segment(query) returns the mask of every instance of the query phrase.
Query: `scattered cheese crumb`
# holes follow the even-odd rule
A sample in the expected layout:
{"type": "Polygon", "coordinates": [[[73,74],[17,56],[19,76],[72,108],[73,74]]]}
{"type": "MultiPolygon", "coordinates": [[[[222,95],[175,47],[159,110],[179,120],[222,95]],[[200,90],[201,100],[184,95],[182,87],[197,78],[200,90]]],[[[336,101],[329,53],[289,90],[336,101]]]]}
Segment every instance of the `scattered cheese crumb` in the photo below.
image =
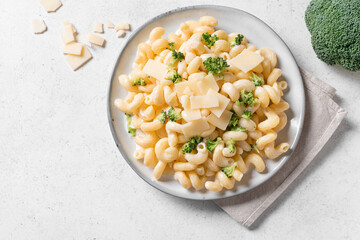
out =
{"type": "Polygon", "coordinates": [[[125,35],[125,31],[124,30],[121,30],[117,31],[117,36],[118,38],[126,36],[125,35]]]}
{"type": "Polygon", "coordinates": [[[74,42],[75,40],[75,38],[73,30],[72,25],[68,25],[70,24],[66,25],[65,25],[61,31],[61,35],[64,43],[67,44],[71,42],[74,42]]]}
{"type": "Polygon", "coordinates": [[[103,26],[103,24],[98,22],[95,24],[94,30],[92,30],[96,33],[104,33],[103,26]]]}
{"type": "Polygon", "coordinates": [[[65,45],[64,44],[63,51],[64,54],[68,54],[80,56],[82,53],[82,52],[84,45],[81,43],[79,43],[75,42],[77,43],[72,43],[65,45]]]}
{"type": "Polygon", "coordinates": [[[103,47],[105,43],[105,39],[101,37],[94,34],[89,34],[89,35],[88,39],[90,43],[103,47]]]}
{"type": "Polygon", "coordinates": [[[40,0],[40,2],[43,6],[47,12],[56,12],[62,5],[61,1],[59,0],[40,0]]]}
{"type": "Polygon", "coordinates": [[[35,34],[39,34],[44,33],[47,29],[47,27],[44,21],[39,19],[34,19],[32,20],[33,30],[35,34]]]}
{"type": "Polygon", "coordinates": [[[80,56],[70,55],[66,55],[66,59],[71,68],[75,71],[87,63],[88,61],[92,59],[92,56],[90,52],[87,47],[84,46],[83,52],[80,56]]]}
{"type": "Polygon", "coordinates": [[[107,24],[107,28],[111,29],[115,28],[114,24],[112,22],[108,21],[107,24]]]}
{"type": "Polygon", "coordinates": [[[130,25],[127,23],[119,23],[115,28],[116,31],[123,30],[130,30],[130,25]]]}

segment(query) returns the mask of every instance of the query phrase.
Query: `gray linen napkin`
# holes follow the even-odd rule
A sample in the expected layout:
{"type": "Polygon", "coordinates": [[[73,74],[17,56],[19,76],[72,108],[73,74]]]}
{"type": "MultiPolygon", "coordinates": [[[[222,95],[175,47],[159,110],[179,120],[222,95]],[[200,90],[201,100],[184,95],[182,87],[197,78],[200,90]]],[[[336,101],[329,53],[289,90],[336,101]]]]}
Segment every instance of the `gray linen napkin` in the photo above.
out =
{"type": "Polygon", "coordinates": [[[337,105],[333,99],[336,90],[327,84],[313,76],[307,71],[300,69],[304,81],[306,100],[306,110],[303,131],[297,146],[292,156],[284,165],[273,177],[263,184],[248,192],[238,197],[233,197],[215,201],[215,203],[237,221],[246,227],[250,228],[255,222],[280,196],[305,169],[314,159],[328,141],[346,115],[346,111],[337,105]]]}

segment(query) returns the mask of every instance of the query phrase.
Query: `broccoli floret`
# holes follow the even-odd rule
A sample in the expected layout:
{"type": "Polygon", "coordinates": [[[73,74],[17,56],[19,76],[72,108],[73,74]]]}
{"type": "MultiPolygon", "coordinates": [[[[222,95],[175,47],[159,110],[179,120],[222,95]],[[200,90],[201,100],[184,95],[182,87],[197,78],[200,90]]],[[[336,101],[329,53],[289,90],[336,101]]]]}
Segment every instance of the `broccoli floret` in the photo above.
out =
{"type": "Polygon", "coordinates": [[[157,117],[157,118],[161,123],[165,124],[165,123],[167,116],[166,111],[162,110],[162,111],[157,117]]]}
{"type": "Polygon", "coordinates": [[[244,106],[244,105],[248,106],[252,106],[256,103],[258,102],[258,98],[255,98],[252,92],[249,92],[244,89],[241,92],[240,97],[241,98],[234,103],[239,106],[244,106]]]}
{"type": "Polygon", "coordinates": [[[259,154],[260,152],[257,147],[257,143],[254,144],[250,144],[251,148],[251,150],[254,150],[258,152],[259,154]]]}
{"type": "Polygon", "coordinates": [[[252,114],[252,112],[246,109],[243,111],[243,113],[241,117],[246,119],[250,119],[254,117],[252,114]]]}
{"type": "Polygon", "coordinates": [[[173,74],[167,79],[173,82],[174,84],[178,83],[182,81],[181,75],[176,71],[173,70],[172,72],[173,74]]]}
{"type": "Polygon", "coordinates": [[[360,71],[360,9],[359,0],[312,0],[307,8],[305,15],[305,21],[308,29],[311,35],[312,46],[318,58],[330,65],[338,64],[350,71],[360,71]]]}
{"type": "Polygon", "coordinates": [[[237,45],[241,45],[242,41],[243,41],[244,37],[242,34],[238,34],[233,40],[229,42],[232,47],[237,45]]]}
{"type": "Polygon", "coordinates": [[[264,80],[260,77],[254,73],[253,72],[253,76],[249,77],[252,82],[254,82],[255,86],[261,86],[264,82],[264,80]]]}
{"type": "Polygon", "coordinates": [[[211,152],[214,152],[215,149],[222,139],[219,137],[215,140],[217,141],[212,141],[211,139],[207,139],[206,141],[207,145],[207,149],[211,152]]]}
{"type": "Polygon", "coordinates": [[[135,137],[136,133],[136,128],[131,127],[130,124],[131,126],[132,116],[129,114],[125,113],[127,122],[128,133],[130,133],[132,137],[135,137]]]}
{"type": "Polygon", "coordinates": [[[208,73],[215,75],[220,75],[221,77],[223,70],[224,72],[225,68],[229,67],[225,59],[224,59],[220,57],[216,56],[214,57],[210,57],[206,59],[203,63],[205,68],[210,72],[208,73]]]}
{"type": "Polygon", "coordinates": [[[185,57],[183,53],[179,51],[180,52],[176,52],[176,51],[174,48],[172,51],[172,59],[170,60],[170,64],[169,69],[172,69],[173,68],[175,64],[184,59],[185,59],[185,57]]]}
{"type": "Polygon", "coordinates": [[[226,146],[230,151],[230,153],[234,153],[235,151],[235,144],[236,142],[232,139],[228,141],[227,140],[226,146]]]}
{"type": "Polygon", "coordinates": [[[238,127],[239,120],[238,116],[234,110],[231,110],[232,114],[233,113],[228,125],[228,128],[231,130],[238,127]]]}
{"type": "Polygon", "coordinates": [[[220,170],[223,170],[221,171],[225,173],[228,178],[231,178],[233,175],[233,173],[237,165],[237,162],[235,162],[235,163],[228,167],[224,167],[220,170]]]}
{"type": "Polygon", "coordinates": [[[204,138],[197,136],[193,136],[195,137],[192,137],[190,141],[184,144],[182,148],[182,152],[183,154],[187,153],[191,153],[196,148],[197,144],[199,144],[203,139],[204,138]]]}
{"type": "Polygon", "coordinates": [[[209,47],[213,46],[218,39],[219,39],[215,34],[213,35],[210,34],[206,32],[207,33],[203,33],[202,35],[202,39],[206,44],[209,47]]]}
{"type": "Polygon", "coordinates": [[[132,86],[141,85],[141,86],[145,86],[148,84],[143,80],[145,79],[137,78],[137,80],[136,78],[132,84],[132,86]]]}
{"type": "Polygon", "coordinates": [[[165,49],[167,49],[171,51],[175,49],[175,44],[174,46],[175,42],[171,42],[167,44],[170,46],[165,49]]]}
{"type": "Polygon", "coordinates": [[[174,107],[170,107],[170,109],[168,111],[167,115],[170,121],[176,122],[177,121],[181,119],[182,117],[180,112],[175,110],[175,108],[174,107]]]}

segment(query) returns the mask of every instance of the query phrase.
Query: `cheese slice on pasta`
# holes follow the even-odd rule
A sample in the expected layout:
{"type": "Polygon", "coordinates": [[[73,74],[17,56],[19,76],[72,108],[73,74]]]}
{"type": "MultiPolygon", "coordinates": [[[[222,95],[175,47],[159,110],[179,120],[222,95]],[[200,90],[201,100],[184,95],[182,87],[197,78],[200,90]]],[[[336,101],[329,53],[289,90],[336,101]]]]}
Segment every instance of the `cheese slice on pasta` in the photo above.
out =
{"type": "Polygon", "coordinates": [[[196,83],[197,82],[191,81],[185,81],[175,84],[175,90],[179,99],[181,98],[181,96],[185,95],[189,96],[194,95],[201,95],[200,89],[196,83]],[[189,94],[189,89],[191,92],[191,94],[189,94]]]}
{"type": "Polygon", "coordinates": [[[244,49],[241,53],[234,58],[228,61],[229,64],[239,69],[245,73],[246,73],[253,69],[261,63],[264,59],[260,54],[259,56],[259,54],[247,49],[244,49]]]}
{"type": "Polygon", "coordinates": [[[225,130],[227,127],[231,118],[233,113],[227,110],[225,110],[222,115],[221,115],[219,119],[215,114],[211,113],[207,118],[207,121],[213,125],[221,129],[221,130],[225,130]]]}
{"type": "Polygon", "coordinates": [[[191,96],[190,99],[191,109],[212,108],[220,106],[219,105],[219,99],[210,95],[206,95],[204,96],[191,96]]]}
{"type": "Polygon", "coordinates": [[[198,81],[197,84],[202,95],[206,95],[207,94],[209,89],[213,89],[216,93],[217,92],[219,91],[219,87],[213,75],[212,74],[208,74],[204,79],[198,81]]]}
{"type": "Polygon", "coordinates": [[[219,106],[217,107],[211,108],[209,109],[215,116],[219,118],[223,113],[230,101],[230,99],[219,93],[214,91],[213,89],[209,89],[208,93],[206,94],[208,95],[215,98],[218,98],[219,104],[219,106]]]}
{"type": "Polygon", "coordinates": [[[181,128],[183,133],[186,138],[188,138],[192,137],[196,135],[200,135],[203,131],[208,130],[210,127],[207,120],[204,118],[200,118],[200,119],[192,121],[182,125],[181,128]]]}
{"type": "Polygon", "coordinates": [[[167,66],[159,62],[157,62],[151,59],[149,59],[144,67],[142,71],[143,72],[148,75],[157,79],[160,80],[164,79],[168,71],[167,66]]]}

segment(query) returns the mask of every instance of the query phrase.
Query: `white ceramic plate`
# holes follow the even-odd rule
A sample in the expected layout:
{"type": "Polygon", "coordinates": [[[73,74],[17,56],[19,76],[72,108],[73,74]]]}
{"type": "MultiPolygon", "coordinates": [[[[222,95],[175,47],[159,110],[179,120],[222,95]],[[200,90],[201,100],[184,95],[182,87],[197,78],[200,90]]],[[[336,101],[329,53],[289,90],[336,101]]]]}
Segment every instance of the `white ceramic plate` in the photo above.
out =
{"type": "Polygon", "coordinates": [[[109,89],[108,104],[108,114],[110,127],[115,141],[123,157],[139,176],[155,188],[172,195],[189,199],[206,200],[219,199],[239,195],[263,183],[276,173],[290,157],[295,148],[301,133],[304,118],[305,102],[303,83],[297,64],[291,52],[281,38],[266,24],[256,17],[241,10],[222,6],[190,6],[192,7],[181,8],[164,13],[150,20],[136,30],[129,38],[120,51],[119,57],[114,67],[109,89]],[[236,184],[234,189],[217,193],[210,191],[196,191],[184,189],[172,176],[163,176],[160,181],[154,181],[152,174],[154,169],[145,166],[142,161],[136,160],[133,156],[136,147],[133,138],[130,138],[126,128],[126,122],[124,114],[115,107],[113,103],[116,98],[125,98],[127,91],[121,87],[118,81],[119,74],[129,74],[132,69],[132,64],[135,58],[138,44],[147,40],[150,32],[155,27],[160,26],[166,29],[165,37],[179,28],[180,23],[190,20],[196,20],[205,15],[213,16],[218,19],[219,25],[215,28],[224,30],[228,33],[235,32],[239,32],[245,35],[250,43],[255,44],[258,48],[262,47],[266,47],[275,51],[278,57],[278,66],[283,70],[283,77],[287,80],[289,87],[284,96],[285,100],[289,102],[291,109],[286,112],[288,116],[288,124],[286,128],[279,133],[278,141],[288,141],[291,147],[287,154],[275,160],[266,160],[267,170],[262,174],[250,169],[241,182],[236,184]]]}

